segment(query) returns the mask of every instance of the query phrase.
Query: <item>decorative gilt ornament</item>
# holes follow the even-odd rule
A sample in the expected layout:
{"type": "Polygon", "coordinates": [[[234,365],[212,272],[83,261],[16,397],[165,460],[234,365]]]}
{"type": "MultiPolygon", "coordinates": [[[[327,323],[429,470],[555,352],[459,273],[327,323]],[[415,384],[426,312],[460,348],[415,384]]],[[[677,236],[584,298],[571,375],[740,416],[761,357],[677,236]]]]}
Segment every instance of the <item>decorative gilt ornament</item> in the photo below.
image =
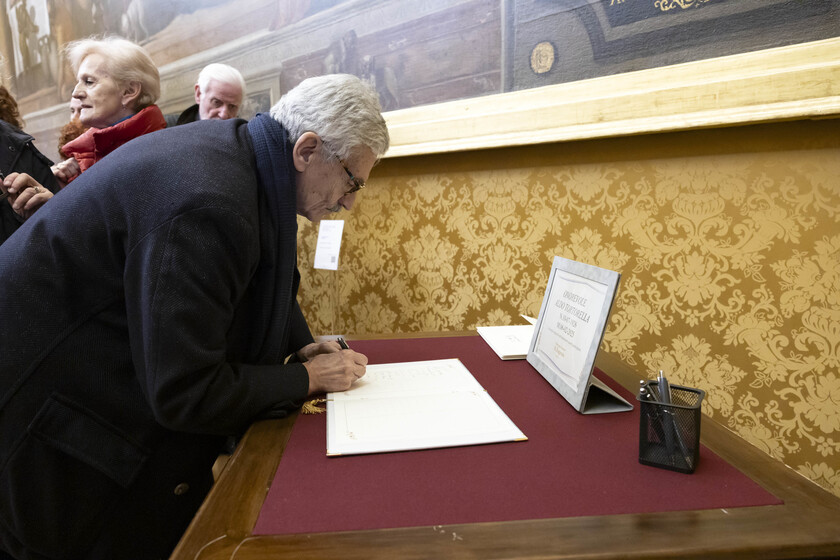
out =
{"type": "Polygon", "coordinates": [[[327,409],[318,405],[325,403],[327,399],[321,398],[316,398],[305,402],[301,408],[301,413],[306,414],[318,414],[322,413],[327,409]]]}
{"type": "Polygon", "coordinates": [[[676,8],[687,9],[700,7],[701,5],[706,4],[710,0],[657,0],[654,4],[660,11],[665,12],[676,8]]]}
{"type": "Polygon", "coordinates": [[[530,63],[532,71],[537,74],[543,74],[549,72],[553,65],[555,60],[555,50],[552,44],[548,40],[537,44],[531,52],[530,63]]]}

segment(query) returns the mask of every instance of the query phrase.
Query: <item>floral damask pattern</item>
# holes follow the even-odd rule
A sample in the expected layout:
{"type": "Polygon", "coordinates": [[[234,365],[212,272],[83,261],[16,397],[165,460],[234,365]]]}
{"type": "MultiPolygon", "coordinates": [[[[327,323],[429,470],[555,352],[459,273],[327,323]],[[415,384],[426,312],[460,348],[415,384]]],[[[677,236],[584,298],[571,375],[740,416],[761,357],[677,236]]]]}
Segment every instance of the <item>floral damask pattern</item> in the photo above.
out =
{"type": "Polygon", "coordinates": [[[704,411],[753,444],[840,496],[840,143],[835,122],[798,123],[596,142],[390,160],[379,164],[352,212],[336,216],[346,221],[339,271],[312,270],[317,226],[300,219],[301,302],[315,334],[467,330],[480,325],[521,323],[520,314],[538,314],[552,258],[558,255],[622,272],[622,280],[603,346],[646,377],[663,368],[676,383],[705,389],[704,411]]]}

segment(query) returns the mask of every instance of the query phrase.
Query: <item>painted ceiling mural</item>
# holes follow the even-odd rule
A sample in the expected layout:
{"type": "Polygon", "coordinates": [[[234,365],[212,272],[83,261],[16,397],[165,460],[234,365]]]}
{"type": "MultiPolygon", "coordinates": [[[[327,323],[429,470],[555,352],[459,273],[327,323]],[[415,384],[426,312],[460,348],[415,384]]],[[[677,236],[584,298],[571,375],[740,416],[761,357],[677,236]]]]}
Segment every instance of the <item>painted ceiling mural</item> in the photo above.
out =
{"type": "Polygon", "coordinates": [[[388,110],[554,84],[831,37],[840,33],[840,0],[507,0],[122,0],[2,0],[6,16],[0,29],[3,83],[9,85],[27,113],[67,101],[74,81],[63,59],[62,48],[68,41],[93,35],[118,34],[138,42],[148,50],[159,67],[263,34],[274,34],[277,40],[260,43],[278,61],[284,91],[309,75],[341,71],[362,76],[376,85],[388,110]]]}

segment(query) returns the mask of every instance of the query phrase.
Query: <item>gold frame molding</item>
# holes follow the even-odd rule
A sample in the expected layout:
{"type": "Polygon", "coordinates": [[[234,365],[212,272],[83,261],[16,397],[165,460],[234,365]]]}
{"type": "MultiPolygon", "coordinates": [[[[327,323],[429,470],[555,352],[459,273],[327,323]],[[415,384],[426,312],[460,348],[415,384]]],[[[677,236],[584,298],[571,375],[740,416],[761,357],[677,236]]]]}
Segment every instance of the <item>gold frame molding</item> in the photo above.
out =
{"type": "Polygon", "coordinates": [[[391,147],[385,157],[394,157],[681,130],[796,119],[840,116],[840,37],[830,39],[550,86],[393,111],[385,114],[391,136],[391,147]]]}

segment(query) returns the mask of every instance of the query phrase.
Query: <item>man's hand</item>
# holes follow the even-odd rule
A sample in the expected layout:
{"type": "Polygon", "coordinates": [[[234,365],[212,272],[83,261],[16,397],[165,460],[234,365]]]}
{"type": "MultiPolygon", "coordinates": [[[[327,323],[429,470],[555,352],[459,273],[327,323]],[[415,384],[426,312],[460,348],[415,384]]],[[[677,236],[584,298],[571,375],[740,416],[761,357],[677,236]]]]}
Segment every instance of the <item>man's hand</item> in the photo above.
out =
{"type": "Polygon", "coordinates": [[[8,200],[15,212],[24,218],[29,218],[32,214],[52,197],[54,194],[44,187],[28,174],[24,173],[11,173],[3,179],[3,189],[8,192],[8,200]]]}
{"type": "Polygon", "coordinates": [[[329,392],[344,391],[350,388],[355,381],[364,376],[368,360],[366,356],[351,350],[341,350],[328,353],[318,354],[303,364],[309,375],[309,395],[329,392]]]}
{"type": "Polygon", "coordinates": [[[320,354],[324,354],[338,352],[341,348],[337,341],[331,340],[329,341],[312,343],[305,346],[296,352],[299,361],[305,362],[320,354]]]}

